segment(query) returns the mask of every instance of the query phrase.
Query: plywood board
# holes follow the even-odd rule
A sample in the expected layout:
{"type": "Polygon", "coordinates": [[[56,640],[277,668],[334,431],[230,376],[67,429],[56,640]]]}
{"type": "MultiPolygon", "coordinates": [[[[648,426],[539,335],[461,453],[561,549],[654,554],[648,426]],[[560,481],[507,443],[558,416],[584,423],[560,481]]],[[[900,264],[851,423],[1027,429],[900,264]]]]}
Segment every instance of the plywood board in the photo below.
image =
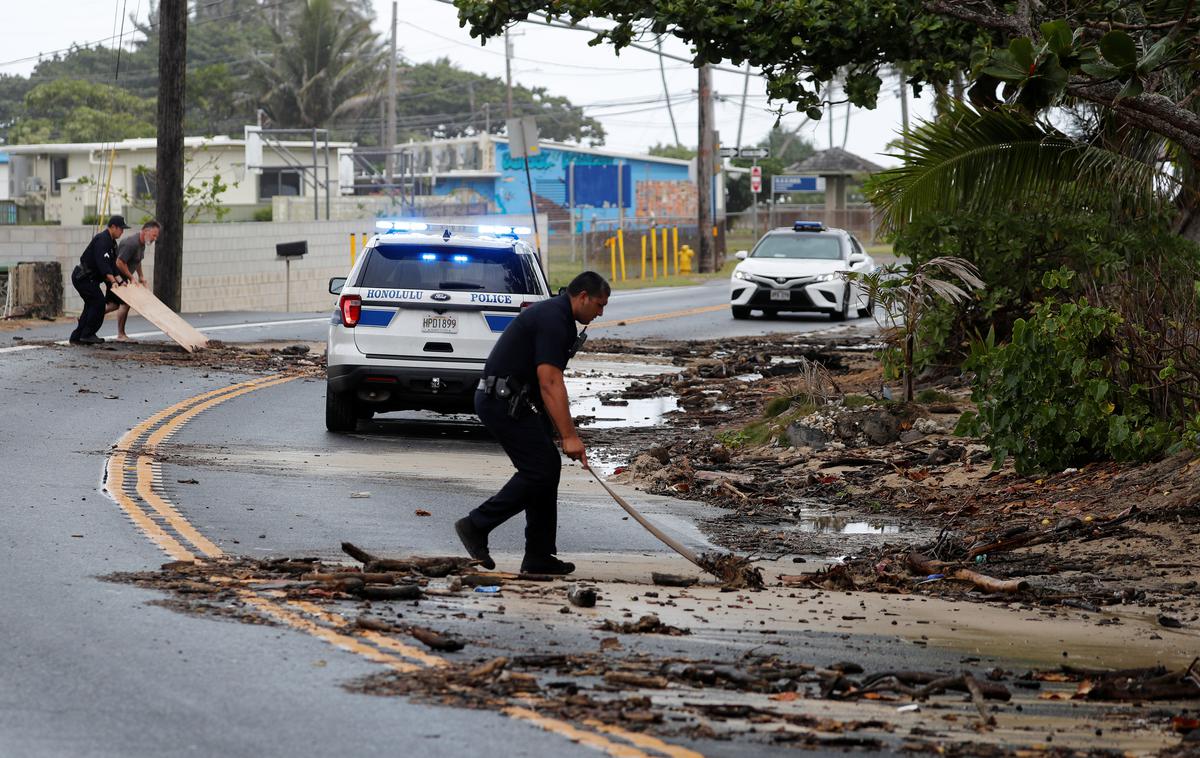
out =
{"type": "Polygon", "coordinates": [[[207,345],[208,339],[154,296],[149,288],[134,284],[126,284],[114,287],[114,292],[135,311],[152,323],[187,351],[192,352],[207,345]]]}

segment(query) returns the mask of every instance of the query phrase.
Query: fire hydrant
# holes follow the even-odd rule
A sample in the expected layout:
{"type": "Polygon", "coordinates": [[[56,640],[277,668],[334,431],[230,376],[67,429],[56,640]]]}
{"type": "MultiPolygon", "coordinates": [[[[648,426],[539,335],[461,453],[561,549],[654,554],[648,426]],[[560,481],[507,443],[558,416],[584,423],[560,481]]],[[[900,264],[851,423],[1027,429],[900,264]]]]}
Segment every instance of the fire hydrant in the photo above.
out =
{"type": "Polygon", "coordinates": [[[681,246],[679,251],[680,259],[680,271],[683,275],[692,273],[692,259],[694,255],[694,251],[686,244],[681,246]]]}

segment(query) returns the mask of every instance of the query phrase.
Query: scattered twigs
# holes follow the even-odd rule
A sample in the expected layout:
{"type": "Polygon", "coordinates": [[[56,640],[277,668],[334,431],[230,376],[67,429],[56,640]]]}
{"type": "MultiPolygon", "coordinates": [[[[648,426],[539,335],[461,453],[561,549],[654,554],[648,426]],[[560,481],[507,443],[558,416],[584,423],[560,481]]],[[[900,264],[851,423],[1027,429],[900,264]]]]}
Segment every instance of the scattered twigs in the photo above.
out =
{"type": "Polygon", "coordinates": [[[356,560],[364,564],[364,572],[413,572],[432,578],[443,577],[460,572],[464,569],[478,564],[472,559],[457,557],[435,557],[431,558],[413,557],[398,559],[386,559],[377,557],[348,542],[341,543],[342,550],[356,560]]]}
{"type": "Polygon", "coordinates": [[[416,625],[395,625],[377,618],[359,615],[354,624],[361,629],[387,634],[406,634],[418,640],[433,650],[441,652],[455,652],[464,648],[467,644],[461,638],[416,625]]]}
{"type": "Polygon", "coordinates": [[[919,575],[926,576],[942,573],[948,578],[970,582],[983,591],[990,593],[1017,593],[1030,589],[1030,583],[1024,580],[1002,580],[964,568],[951,568],[946,562],[932,560],[919,553],[912,552],[907,555],[906,560],[910,570],[919,575]]]}
{"type": "Polygon", "coordinates": [[[985,696],[979,683],[969,672],[963,671],[961,678],[970,694],[973,702],[980,715],[981,723],[986,726],[994,726],[996,723],[995,717],[988,712],[985,702],[985,696]]]}

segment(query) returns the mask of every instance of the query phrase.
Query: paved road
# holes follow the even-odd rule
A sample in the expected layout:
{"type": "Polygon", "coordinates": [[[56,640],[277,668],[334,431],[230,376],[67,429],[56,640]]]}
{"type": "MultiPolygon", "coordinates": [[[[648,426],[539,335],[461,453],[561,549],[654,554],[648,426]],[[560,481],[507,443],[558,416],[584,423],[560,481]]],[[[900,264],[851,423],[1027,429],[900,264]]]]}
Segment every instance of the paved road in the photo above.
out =
{"type": "MultiPolygon", "coordinates": [[[[874,325],[871,319],[855,319],[842,324],[832,324],[826,315],[814,314],[789,314],[770,319],[757,317],[744,321],[734,321],[728,309],[728,281],[720,280],[697,286],[648,289],[615,293],[603,318],[588,330],[597,336],[633,339],[657,338],[674,339],[694,339],[778,333],[798,333],[835,328],[850,330],[870,330],[874,325]]],[[[268,340],[324,341],[333,304],[331,298],[331,312],[318,313],[229,312],[206,314],[186,314],[187,320],[211,338],[229,342],[250,342],[268,340]]],[[[0,342],[13,345],[12,336],[20,336],[24,342],[63,340],[71,327],[62,323],[0,333],[0,342]]],[[[162,334],[140,317],[131,316],[126,330],[135,339],[153,341],[165,339],[162,334]]],[[[99,334],[110,338],[115,336],[115,316],[111,316],[99,334]]]]}
{"type": "MultiPolygon", "coordinates": [[[[0,352],[0,390],[7,399],[0,432],[6,487],[0,506],[3,575],[0,590],[0,755],[40,756],[311,755],[474,755],[493,754],[541,756],[595,755],[556,731],[487,711],[464,711],[349,693],[339,685],[381,668],[360,654],[322,641],[296,623],[271,627],[222,622],[177,613],[152,603],[163,594],[97,579],[111,572],[153,569],[167,558],[146,534],[183,535],[192,528],[219,553],[250,556],[295,555],[336,556],[341,540],[356,541],[380,553],[458,553],[450,528],[453,520],[496,488],[509,472],[501,451],[475,424],[416,416],[387,418],[350,435],[329,435],[322,429],[322,381],[294,380],[235,392],[222,389],[253,378],[205,369],[115,362],[110,351],[52,346],[0,352]],[[136,473],[138,496],[131,472],[114,466],[116,441],[154,428],[146,420],[169,407],[178,426],[161,444],[154,469],[136,473]],[[151,496],[175,505],[174,518],[143,516],[151,496]]],[[[925,648],[832,620],[820,629],[817,615],[802,620],[804,598],[758,596],[754,604],[714,591],[654,609],[668,622],[696,627],[692,637],[638,639],[638,652],[730,658],[763,648],[826,665],[850,655],[868,666],[954,670],[965,648],[986,665],[1019,666],[972,641],[925,648]]],[[[644,577],[650,568],[683,569],[685,565],[621,514],[577,467],[567,467],[563,485],[560,551],[580,562],[582,575],[600,580],[644,577]]],[[[557,614],[561,599],[536,604],[514,595],[488,607],[475,597],[404,608],[403,614],[442,613],[441,622],[489,645],[464,651],[467,660],[552,645],[563,652],[597,649],[591,617],[557,614]]],[[[721,328],[813,329],[827,325],[820,318],[735,325],[718,311],[634,322],[640,316],[673,313],[724,295],[715,287],[616,297],[609,319],[677,335],[721,328]]],[[[696,550],[708,546],[697,524],[712,513],[706,506],[627,492],[658,522],[696,550]]],[[[220,329],[224,339],[319,340],[321,324],[282,314],[269,325],[220,329]]],[[[646,611],[645,585],[609,584],[603,612],[614,617],[646,611]]],[[[710,756],[792,752],[791,747],[684,739],[682,743],[710,756]]],[[[499,567],[513,569],[520,560],[521,524],[512,522],[494,535],[499,567]]],[[[219,314],[195,319],[204,328],[260,319],[256,314],[219,314]]],[[[958,625],[986,629],[986,608],[958,625]]],[[[891,619],[920,612],[894,604],[891,619]]],[[[831,614],[836,594],[815,602],[831,614]]],[[[913,626],[910,637],[937,629],[913,626]]]]}

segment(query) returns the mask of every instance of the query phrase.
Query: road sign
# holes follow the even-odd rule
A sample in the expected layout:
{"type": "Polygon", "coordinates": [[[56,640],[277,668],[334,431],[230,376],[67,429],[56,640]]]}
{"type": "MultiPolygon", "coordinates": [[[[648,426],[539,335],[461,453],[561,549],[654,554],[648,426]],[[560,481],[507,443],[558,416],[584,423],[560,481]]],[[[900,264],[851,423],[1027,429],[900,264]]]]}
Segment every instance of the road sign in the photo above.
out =
{"type": "Polygon", "coordinates": [[[751,177],[757,179],[761,180],[762,172],[762,167],[755,165],[751,167],[751,177]]]}
{"type": "Polygon", "coordinates": [[[750,181],[750,189],[753,194],[760,194],[762,186],[761,176],[756,176],[752,175],[750,181]]]}
{"type": "Polygon", "coordinates": [[[749,159],[760,159],[769,157],[769,149],[761,147],[748,147],[739,149],[739,157],[749,159]]]}
{"type": "Polygon", "coordinates": [[[798,175],[777,175],[772,177],[772,193],[797,192],[820,192],[825,190],[825,177],[798,175]]]}
{"type": "Polygon", "coordinates": [[[527,117],[507,119],[506,123],[509,142],[509,153],[512,158],[521,158],[535,156],[540,153],[539,138],[539,133],[534,116],[527,117]]]}
{"type": "Polygon", "coordinates": [[[738,149],[735,147],[722,147],[718,149],[718,156],[722,158],[734,158],[738,157],[739,153],[738,149]]]}

